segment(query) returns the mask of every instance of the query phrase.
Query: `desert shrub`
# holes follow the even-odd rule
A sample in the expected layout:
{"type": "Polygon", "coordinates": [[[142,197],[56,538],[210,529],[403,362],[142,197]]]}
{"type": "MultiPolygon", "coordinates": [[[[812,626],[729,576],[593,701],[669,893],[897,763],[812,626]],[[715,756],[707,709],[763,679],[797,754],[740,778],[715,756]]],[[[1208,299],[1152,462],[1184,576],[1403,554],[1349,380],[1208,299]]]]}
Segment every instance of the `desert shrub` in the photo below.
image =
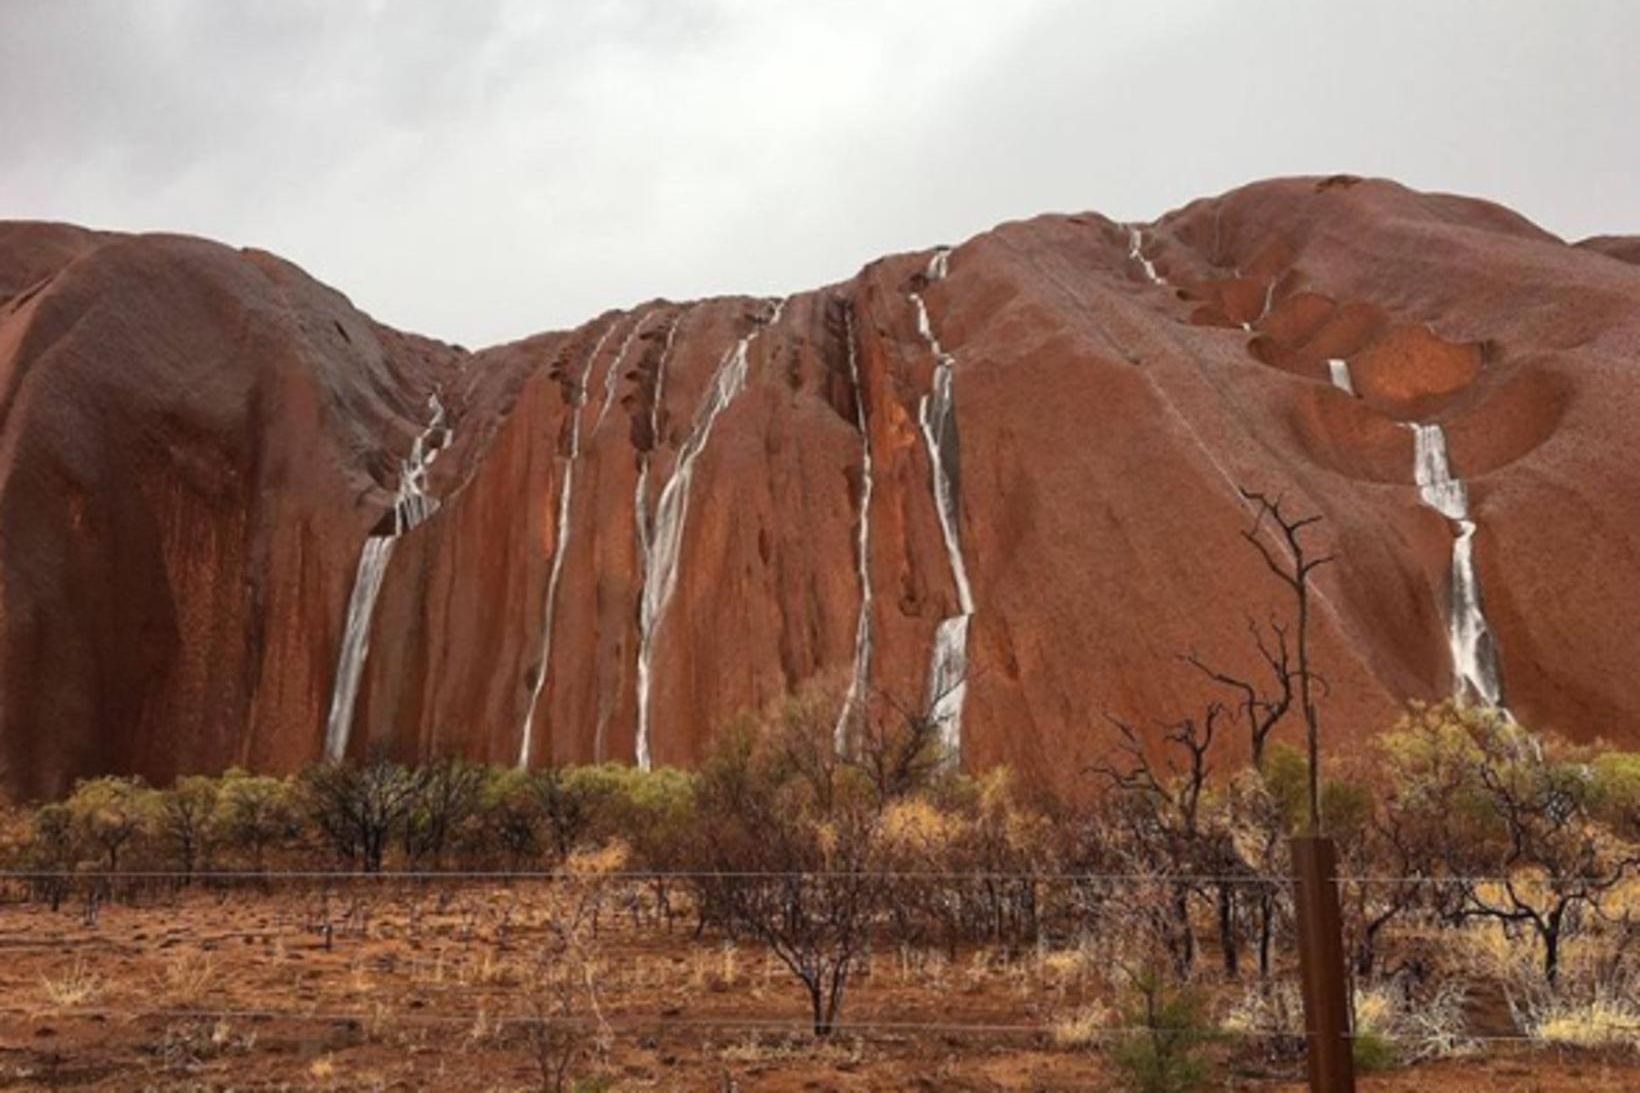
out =
{"type": "Polygon", "coordinates": [[[1415,997],[1406,990],[1387,983],[1356,988],[1352,996],[1353,1026],[1352,1048],[1357,1065],[1366,1070],[1382,1070],[1434,1058],[1445,1058],[1468,1053],[1475,1045],[1465,1032],[1465,991],[1460,983],[1448,982],[1415,997]]]}
{"type": "Polygon", "coordinates": [[[1155,971],[1140,971],[1131,975],[1123,993],[1120,1011],[1125,1033],[1112,1044],[1111,1060],[1124,1086],[1139,1093],[1183,1093],[1203,1087],[1212,1071],[1207,1049],[1220,1036],[1210,1018],[1206,995],[1197,987],[1171,984],[1155,971]]]}
{"type": "Polygon", "coordinates": [[[1447,911],[1458,922],[1487,919],[1529,932],[1539,947],[1545,981],[1555,983],[1565,942],[1583,931],[1587,918],[1600,913],[1640,861],[1640,853],[1597,817],[1601,799],[1591,753],[1550,735],[1535,734],[1501,712],[1450,701],[1433,706],[1413,705],[1382,742],[1395,788],[1394,809],[1428,836],[1452,902],[1447,911]]]}
{"type": "Polygon", "coordinates": [[[792,762],[791,747],[801,745],[781,735],[788,726],[777,720],[762,726],[739,725],[727,732],[702,768],[697,781],[695,859],[699,869],[716,875],[698,877],[695,884],[702,911],[723,924],[733,935],[750,936],[765,944],[802,984],[810,1002],[815,1036],[827,1036],[834,1030],[848,981],[858,961],[869,949],[871,928],[887,894],[875,856],[880,818],[878,794],[867,780],[812,753],[813,762],[792,762]]]}
{"type": "MultiPolygon", "coordinates": [[[[1273,742],[1267,747],[1262,775],[1263,784],[1276,803],[1283,824],[1287,832],[1295,834],[1305,831],[1308,826],[1307,799],[1308,761],[1303,752],[1285,743],[1273,742]]],[[[1347,842],[1366,828],[1374,809],[1374,799],[1371,789],[1363,784],[1337,777],[1323,777],[1320,789],[1321,811],[1324,831],[1342,842],[1347,842]]]]}
{"type": "Polygon", "coordinates": [[[60,906],[69,889],[69,874],[76,869],[80,856],[79,838],[73,815],[66,804],[58,802],[43,805],[34,812],[24,855],[26,868],[40,872],[32,886],[37,897],[49,901],[54,911],[60,906]]]}
{"type": "Polygon", "coordinates": [[[611,782],[611,790],[601,795],[593,832],[595,840],[621,839],[630,849],[634,867],[653,870],[676,868],[680,862],[689,832],[696,820],[694,776],[677,768],[661,768],[645,771],[629,766],[609,765],[599,768],[611,782]]]}
{"type": "Polygon", "coordinates": [[[190,879],[197,868],[208,866],[208,860],[220,834],[220,784],[217,779],[201,775],[190,775],[177,778],[172,787],[156,794],[156,825],[158,836],[170,862],[182,874],[184,882],[190,879]]]}
{"type": "Polygon", "coordinates": [[[958,808],[961,821],[947,850],[944,872],[964,874],[962,904],[971,909],[967,926],[971,936],[1018,947],[1037,943],[1040,936],[1043,884],[1040,878],[1057,872],[1060,867],[1052,822],[1044,811],[1024,799],[1011,769],[999,766],[971,781],[972,795],[958,808]]]}
{"type": "Polygon", "coordinates": [[[432,762],[424,768],[416,794],[404,824],[404,845],[406,859],[413,865],[430,864],[435,868],[443,866],[446,853],[460,838],[479,813],[487,774],[484,768],[452,757],[432,762]]]}
{"type": "Polygon", "coordinates": [[[1377,1072],[1393,1069],[1399,1065],[1400,1059],[1396,1043],[1385,1036],[1372,1030],[1358,1029],[1353,1035],[1351,1042],[1351,1052],[1355,1067],[1362,1072],[1377,1072]]]}
{"type": "Polygon", "coordinates": [[[105,776],[79,782],[65,804],[76,833],[83,844],[98,851],[108,872],[118,872],[122,855],[154,832],[157,815],[157,796],[140,778],[105,776]]]}
{"type": "Polygon", "coordinates": [[[26,865],[32,833],[32,818],[28,810],[12,805],[0,797],[0,869],[18,869],[26,865]]]}
{"type": "Polygon", "coordinates": [[[526,771],[510,768],[490,768],[480,794],[480,844],[473,856],[481,855],[485,846],[497,846],[505,855],[509,868],[519,869],[540,854],[543,819],[535,779],[526,771]]]}
{"type": "Polygon", "coordinates": [[[1629,982],[1623,990],[1603,985],[1579,997],[1547,997],[1525,1007],[1520,1015],[1526,1033],[1540,1042],[1559,1046],[1583,1048],[1621,1048],[1640,1053],[1640,1004],[1634,992],[1640,983],[1629,982]]]}
{"type": "Polygon", "coordinates": [[[1288,979],[1251,985],[1240,996],[1231,1000],[1220,1021],[1224,1034],[1241,1039],[1243,1050],[1265,1063],[1288,1064],[1303,1058],[1307,1047],[1302,997],[1298,984],[1288,979]]]}
{"type": "Polygon", "coordinates": [[[1108,1007],[1097,1001],[1082,1006],[1056,1019],[1051,1025],[1050,1035],[1055,1046],[1067,1049],[1086,1049],[1103,1045],[1116,1016],[1108,1007]]]}
{"type": "Polygon", "coordinates": [[[220,780],[218,792],[218,826],[222,845],[236,854],[247,864],[259,872],[264,868],[267,849],[296,836],[299,829],[299,820],[291,782],[281,779],[251,774],[239,768],[231,768],[220,780]]]}
{"type": "Polygon", "coordinates": [[[1630,752],[1606,751],[1594,757],[1591,763],[1590,807],[1593,814],[1628,841],[1640,841],[1640,753],[1630,752]]]}
{"type": "Polygon", "coordinates": [[[389,843],[401,834],[416,803],[425,776],[384,758],[373,758],[361,764],[350,762],[325,763],[308,769],[301,777],[301,795],[306,813],[338,859],[369,873],[380,872],[389,843]]]}

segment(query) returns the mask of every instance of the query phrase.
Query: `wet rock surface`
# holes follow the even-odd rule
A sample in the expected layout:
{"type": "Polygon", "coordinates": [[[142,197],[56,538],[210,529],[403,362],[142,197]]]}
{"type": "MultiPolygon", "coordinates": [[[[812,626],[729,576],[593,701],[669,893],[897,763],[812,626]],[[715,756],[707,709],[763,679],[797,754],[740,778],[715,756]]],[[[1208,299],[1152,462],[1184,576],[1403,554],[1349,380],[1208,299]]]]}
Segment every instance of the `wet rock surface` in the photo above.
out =
{"type": "Polygon", "coordinates": [[[418,758],[456,752],[498,763],[637,759],[641,722],[653,763],[691,762],[725,722],[817,677],[883,690],[912,706],[928,701],[938,645],[962,619],[966,687],[955,709],[965,765],[1007,764],[1064,789],[1107,747],[1101,713],[1166,716],[1201,690],[1175,654],[1193,650],[1235,672],[1255,668],[1245,620],[1280,606],[1279,589],[1239,536],[1251,519],[1235,487],[1255,487],[1326,519],[1317,537],[1340,557],[1321,574],[1316,650],[1330,684],[1326,731],[1346,748],[1385,724],[1401,698],[1451,694],[1454,524],[1419,496],[1412,425],[1439,426],[1451,478],[1463,481],[1469,566],[1493,646],[1502,701],[1520,718],[1584,738],[1639,741],[1640,471],[1629,455],[1640,405],[1640,270],[1621,238],[1570,246],[1495,205],[1372,181],[1288,179],[1197,202],[1137,229],[1090,214],[1011,222],[954,247],[880,259],[846,282],[779,300],[657,301],[603,314],[583,327],[472,353],[384,328],[282,260],[182,237],[110,235],[56,225],[0,225],[0,785],[17,796],[49,795],[84,774],[127,769],[155,779],[237,763],[288,770],[323,754],[359,559],[369,536],[397,529],[373,605],[344,748],[418,758]],[[409,527],[392,519],[435,394],[450,430],[423,482],[437,508],[409,527]]]}

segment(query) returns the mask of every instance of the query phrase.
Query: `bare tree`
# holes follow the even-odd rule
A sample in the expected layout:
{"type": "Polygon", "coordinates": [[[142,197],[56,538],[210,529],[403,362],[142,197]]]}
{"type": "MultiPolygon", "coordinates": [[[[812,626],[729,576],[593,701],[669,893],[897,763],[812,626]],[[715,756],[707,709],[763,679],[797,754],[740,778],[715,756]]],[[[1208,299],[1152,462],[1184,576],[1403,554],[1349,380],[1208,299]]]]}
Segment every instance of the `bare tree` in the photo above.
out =
{"type": "Polygon", "coordinates": [[[309,816],[342,861],[359,864],[366,873],[380,872],[387,847],[404,826],[420,791],[423,776],[383,757],[374,757],[361,764],[346,762],[321,764],[306,771],[302,780],[309,816]]]}
{"type": "Polygon", "coordinates": [[[700,825],[696,855],[701,876],[695,882],[700,903],[733,933],[757,938],[797,977],[809,999],[815,1036],[829,1036],[836,1027],[847,984],[859,960],[869,949],[872,927],[884,903],[885,881],[874,859],[881,812],[876,794],[858,778],[814,779],[814,771],[790,765],[790,750],[776,738],[744,729],[726,736],[701,772],[697,800],[700,825]]]}
{"type": "MultiPolygon", "coordinates": [[[[1241,534],[1259,553],[1268,568],[1291,592],[1294,602],[1294,640],[1293,663],[1288,667],[1285,632],[1277,630],[1279,642],[1273,653],[1261,639],[1258,643],[1261,653],[1281,679],[1278,695],[1296,682],[1298,704],[1305,722],[1309,773],[1309,818],[1311,831],[1317,834],[1321,830],[1319,736],[1319,721],[1315,693],[1326,685],[1312,666],[1309,646],[1313,571],[1334,560],[1334,555],[1313,556],[1304,541],[1304,532],[1321,521],[1321,516],[1294,517],[1282,511],[1282,500],[1243,487],[1238,491],[1255,508],[1255,523],[1241,534]],[[1273,526],[1282,549],[1272,549],[1261,533],[1267,524],[1273,526]]],[[[1293,698],[1290,693],[1284,702],[1278,700],[1274,707],[1260,701],[1249,707],[1249,712],[1269,716],[1273,709],[1278,722],[1293,698]]],[[[1263,738],[1259,739],[1255,761],[1262,760],[1263,738]]],[[[1262,730],[1265,737],[1275,724],[1272,720],[1262,730]]],[[[1261,720],[1254,718],[1255,733],[1261,720]]]]}
{"type": "Polygon", "coordinates": [[[444,758],[423,768],[417,794],[404,826],[405,855],[413,864],[429,860],[435,868],[442,866],[445,852],[461,825],[477,813],[485,781],[485,769],[454,758],[444,758]]]}
{"type": "MultiPolygon", "coordinates": [[[[884,802],[905,796],[926,785],[945,767],[947,758],[940,740],[940,725],[931,712],[945,696],[939,695],[925,705],[915,707],[901,702],[885,690],[876,690],[868,702],[857,704],[857,722],[853,749],[846,763],[863,774],[876,791],[879,801],[884,802]]],[[[956,681],[951,688],[961,685],[963,681],[956,681]]]]}
{"type": "MultiPolygon", "coordinates": [[[[1154,757],[1137,725],[1107,713],[1106,720],[1116,729],[1118,761],[1098,763],[1089,768],[1119,794],[1125,805],[1120,813],[1130,839],[1127,852],[1138,869],[1156,871],[1169,884],[1172,915],[1166,942],[1182,975],[1195,963],[1195,939],[1190,923],[1190,896],[1204,889],[1197,877],[1216,874],[1226,854],[1222,832],[1210,829],[1203,811],[1204,797],[1212,768],[1207,759],[1221,724],[1233,716],[1226,705],[1210,701],[1200,714],[1158,724],[1160,760],[1154,757]]],[[[1219,893],[1221,930],[1233,919],[1232,895],[1219,893]]],[[[1229,969],[1234,967],[1236,948],[1234,936],[1225,928],[1225,958],[1229,969]]]]}
{"type": "Polygon", "coordinates": [[[1252,764],[1255,769],[1262,770],[1267,742],[1275,729],[1285,718],[1293,705],[1296,671],[1289,646],[1289,626],[1272,617],[1267,628],[1249,616],[1246,626],[1254,646],[1268,673],[1268,680],[1261,684],[1211,665],[1196,651],[1186,654],[1183,659],[1209,679],[1237,693],[1239,711],[1248,729],[1252,764]]]}

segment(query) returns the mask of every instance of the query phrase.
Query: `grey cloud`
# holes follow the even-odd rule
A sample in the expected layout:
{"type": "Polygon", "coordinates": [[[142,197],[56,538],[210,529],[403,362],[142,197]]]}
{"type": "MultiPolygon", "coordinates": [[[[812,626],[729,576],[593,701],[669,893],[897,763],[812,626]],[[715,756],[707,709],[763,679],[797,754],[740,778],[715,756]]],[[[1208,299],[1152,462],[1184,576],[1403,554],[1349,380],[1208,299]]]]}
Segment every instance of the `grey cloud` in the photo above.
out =
{"type": "Polygon", "coordinates": [[[1498,199],[1566,236],[1640,230],[1640,147],[1633,139],[1633,104],[1640,99],[1640,8],[1626,3],[1432,0],[1320,5],[1299,0],[1179,0],[1175,2],[768,0],[465,0],[461,3],[0,0],[0,215],[65,219],[104,227],[187,231],[282,252],[390,323],[477,345],[559,325],[656,295],[782,292],[844,278],[876,254],[959,239],[1005,218],[1089,207],[1123,219],[1148,219],[1191,198],[1273,174],[1347,170],[1498,199]]]}

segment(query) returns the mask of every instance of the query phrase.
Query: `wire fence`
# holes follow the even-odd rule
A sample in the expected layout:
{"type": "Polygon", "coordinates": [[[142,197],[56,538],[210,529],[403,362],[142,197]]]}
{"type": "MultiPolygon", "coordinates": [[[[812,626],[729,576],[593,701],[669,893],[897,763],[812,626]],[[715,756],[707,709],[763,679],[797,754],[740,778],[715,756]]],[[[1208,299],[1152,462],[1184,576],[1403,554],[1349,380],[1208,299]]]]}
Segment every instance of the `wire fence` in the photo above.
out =
{"type": "MultiPolygon", "coordinates": [[[[434,869],[210,869],[104,870],[0,869],[0,884],[84,886],[89,908],[101,897],[96,892],[152,884],[219,894],[239,887],[309,889],[328,898],[332,887],[354,886],[393,899],[423,891],[486,885],[597,886],[616,892],[624,885],[707,885],[730,882],[775,885],[871,882],[918,885],[1065,886],[1127,890],[1242,889],[1289,893],[1296,882],[1288,875],[1251,872],[875,869],[723,871],[712,870],[434,869]]],[[[678,1032],[812,1037],[816,1025],[809,1019],[621,1013],[567,1016],[519,1011],[530,996],[504,984],[429,984],[407,980],[393,1003],[366,1009],[312,1007],[7,1005],[0,1000],[0,1020],[38,1019],[149,1022],[289,1022],[374,1030],[400,1026],[467,1030],[465,1036],[504,1036],[544,1029],[627,1035],[678,1032]],[[408,1007],[430,1003],[440,1012],[420,1012],[408,1007]]],[[[1052,1043],[1064,1035],[1064,1021],[918,1020],[891,1015],[830,1021],[833,1035],[883,1039],[924,1035],[960,1037],[1028,1037],[1052,1043]]],[[[147,951],[142,943],[94,936],[7,937],[0,916],[0,952],[26,958],[31,953],[86,953],[88,961],[123,959],[147,951]]],[[[1330,879],[1337,886],[1392,888],[1555,883],[1547,878],[1494,875],[1339,875],[1330,879]]],[[[322,934],[345,938],[349,928],[327,916],[322,926],[297,926],[295,918],[270,929],[240,930],[228,924],[219,941],[285,938],[287,931],[322,934]]],[[[1302,1046],[1314,1036],[1300,1028],[1218,1028],[1214,1033],[1246,1041],[1279,1041],[1302,1046]]],[[[1512,1044],[1544,1045],[1544,1037],[1529,1031],[1460,1031],[1456,1040],[1469,1045],[1512,1044]]],[[[1096,1043],[1158,1033],[1153,1025],[1106,1024],[1075,1030],[1081,1041],[1096,1043]]],[[[1429,1036],[1373,1031],[1374,1039],[1405,1045],[1429,1044],[1429,1036]]],[[[1640,1026],[1607,1021],[1609,1034],[1640,1037],[1640,1026]]]]}
{"type": "MultiPolygon", "coordinates": [[[[106,1020],[295,1022],[367,1027],[414,1025],[475,1029],[482,1025],[496,1030],[541,1027],[631,1033],[683,1030],[752,1031],[807,1037],[813,1034],[813,1019],[709,1017],[695,1018],[621,1014],[602,1017],[541,1015],[473,1010],[459,1014],[374,1010],[309,1010],[246,1008],[47,1007],[31,1009],[0,1006],[0,1016],[76,1018],[101,1022],[106,1020]]],[[[1051,1037],[1063,1032],[1058,1023],[924,1021],[838,1018],[828,1024],[834,1034],[870,1036],[929,1034],[950,1035],[1011,1035],[1051,1037]]],[[[1078,1030],[1078,1036],[1103,1041],[1170,1030],[1169,1025],[1112,1025],[1078,1030]]],[[[1303,1040],[1315,1035],[1303,1029],[1220,1028],[1216,1032],[1245,1040],[1303,1040]]],[[[1462,1033],[1456,1038],[1466,1043],[1544,1043],[1543,1037],[1522,1033],[1462,1033]]],[[[1426,1043],[1433,1037],[1373,1031],[1372,1038],[1403,1043],[1426,1043]]],[[[1606,1025],[1612,1030],[1640,1033],[1640,1025],[1606,1025]]]]}
{"type": "MultiPolygon", "coordinates": [[[[864,879],[919,881],[1033,882],[1082,884],[1105,883],[1155,883],[1269,886],[1292,886],[1292,876],[1280,874],[1228,873],[882,870],[770,870],[748,871],[694,870],[631,870],[578,872],[571,870],[266,870],[45,870],[0,870],[0,881],[63,880],[166,880],[284,882],[305,881],[359,881],[383,884],[394,881],[455,881],[634,882],[719,880],[864,879]]],[[[1414,886],[1587,883],[1587,878],[1550,879],[1501,875],[1441,875],[1430,876],[1340,875],[1331,879],[1339,885],[1414,886]]],[[[1632,881],[1640,883],[1640,872],[1632,881]]]]}

